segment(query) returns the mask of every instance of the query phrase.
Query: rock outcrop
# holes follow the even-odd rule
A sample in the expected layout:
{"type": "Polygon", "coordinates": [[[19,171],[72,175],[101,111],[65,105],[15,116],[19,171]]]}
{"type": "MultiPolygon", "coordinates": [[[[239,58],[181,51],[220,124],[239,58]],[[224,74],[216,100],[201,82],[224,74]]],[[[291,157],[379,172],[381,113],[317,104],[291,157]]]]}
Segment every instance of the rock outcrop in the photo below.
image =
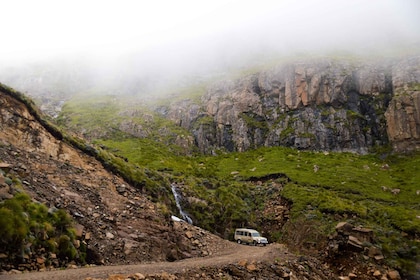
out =
{"type": "Polygon", "coordinates": [[[161,110],[166,116],[182,126],[192,131],[197,145],[202,152],[209,154],[221,149],[229,151],[241,151],[262,146],[288,146],[301,149],[343,151],[365,153],[374,146],[392,143],[397,151],[418,149],[420,120],[419,109],[420,57],[409,59],[381,62],[340,61],[331,59],[285,64],[238,79],[218,82],[209,87],[206,94],[201,98],[201,106],[185,100],[171,105],[168,110],[161,110]]]}
{"type": "Polygon", "coordinates": [[[387,122],[387,128],[388,136],[393,146],[394,150],[400,151],[415,150],[420,150],[420,57],[408,59],[396,64],[393,70],[393,78],[394,96],[387,109],[385,114],[387,122]]]}

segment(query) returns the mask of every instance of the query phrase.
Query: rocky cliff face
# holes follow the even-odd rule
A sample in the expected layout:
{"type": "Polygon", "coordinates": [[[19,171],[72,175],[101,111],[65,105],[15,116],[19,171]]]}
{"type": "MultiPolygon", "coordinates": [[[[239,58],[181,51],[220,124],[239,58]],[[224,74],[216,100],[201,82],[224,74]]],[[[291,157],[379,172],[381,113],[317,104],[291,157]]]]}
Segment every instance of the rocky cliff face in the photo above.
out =
{"type": "Polygon", "coordinates": [[[420,57],[416,58],[408,59],[397,64],[393,68],[393,82],[394,96],[389,105],[385,114],[387,122],[387,130],[388,136],[395,150],[399,151],[412,150],[420,150],[420,57]]]}
{"type": "Polygon", "coordinates": [[[241,151],[262,146],[288,146],[301,149],[343,151],[365,153],[373,146],[392,143],[395,150],[400,151],[418,149],[420,141],[419,135],[420,121],[419,109],[420,57],[396,61],[376,62],[368,63],[362,62],[339,61],[331,59],[285,64],[238,79],[222,81],[212,85],[202,99],[202,105],[192,104],[185,101],[171,105],[165,112],[168,117],[191,131],[200,150],[205,153],[212,153],[220,149],[230,151],[241,151]]]}

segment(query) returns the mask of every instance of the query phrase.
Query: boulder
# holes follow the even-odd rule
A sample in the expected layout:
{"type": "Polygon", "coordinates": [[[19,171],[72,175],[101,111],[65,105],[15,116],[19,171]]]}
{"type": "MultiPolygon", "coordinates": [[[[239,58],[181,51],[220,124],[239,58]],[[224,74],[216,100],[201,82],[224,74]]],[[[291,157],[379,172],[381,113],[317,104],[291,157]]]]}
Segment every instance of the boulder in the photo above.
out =
{"type": "MultiPolygon", "coordinates": [[[[365,249],[373,240],[373,230],[360,227],[353,227],[350,223],[346,222],[339,222],[336,227],[336,233],[332,236],[330,238],[327,249],[328,255],[333,256],[343,253],[347,250],[357,251],[361,251],[365,249]]],[[[368,253],[369,256],[379,260],[381,258],[382,254],[378,248],[370,247],[368,253]]]]}
{"type": "Polygon", "coordinates": [[[350,235],[348,239],[348,244],[354,248],[358,250],[363,250],[363,244],[360,240],[355,237],[350,235]]]}
{"type": "Polygon", "coordinates": [[[11,164],[4,162],[0,162],[0,169],[1,169],[7,173],[10,169],[11,168],[11,164]]]}
{"type": "Polygon", "coordinates": [[[139,243],[133,240],[129,239],[124,239],[124,253],[125,255],[129,255],[133,253],[139,246],[139,243]]]}
{"type": "Polygon", "coordinates": [[[371,246],[373,247],[370,247],[368,251],[368,255],[370,258],[374,258],[376,260],[380,260],[384,258],[384,257],[381,250],[379,248],[375,247],[371,246]]]}
{"type": "Polygon", "coordinates": [[[373,276],[376,278],[378,278],[382,276],[382,274],[379,270],[375,270],[373,273],[373,276]]]}
{"type": "Polygon", "coordinates": [[[349,233],[353,230],[353,226],[350,224],[346,222],[340,222],[336,225],[335,230],[338,232],[344,233],[345,234],[349,233]]]}
{"type": "Polygon", "coordinates": [[[193,233],[190,231],[186,231],[188,232],[185,232],[186,237],[189,239],[191,239],[193,237],[193,233]]]}
{"type": "Polygon", "coordinates": [[[257,270],[257,268],[255,264],[251,263],[252,264],[249,264],[246,266],[247,270],[251,272],[257,270]]]}
{"type": "Polygon", "coordinates": [[[400,280],[401,278],[401,277],[398,271],[396,270],[391,270],[390,272],[389,270],[387,274],[390,280],[400,280]]]}
{"type": "Polygon", "coordinates": [[[126,187],[123,183],[122,185],[119,185],[116,189],[119,194],[124,194],[126,191],[126,187]]]}
{"type": "Polygon", "coordinates": [[[74,226],[75,230],[75,233],[77,238],[81,238],[83,236],[84,226],[78,223],[77,222],[74,226]]]}

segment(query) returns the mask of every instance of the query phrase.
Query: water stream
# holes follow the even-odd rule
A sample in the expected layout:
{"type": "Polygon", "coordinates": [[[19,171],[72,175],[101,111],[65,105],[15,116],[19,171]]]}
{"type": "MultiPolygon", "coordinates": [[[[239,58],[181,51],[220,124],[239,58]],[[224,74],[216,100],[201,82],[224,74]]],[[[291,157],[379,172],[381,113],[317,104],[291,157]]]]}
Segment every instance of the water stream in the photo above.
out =
{"type": "Polygon", "coordinates": [[[193,222],[191,218],[184,212],[181,206],[180,201],[182,199],[180,194],[177,192],[177,188],[175,184],[172,183],[171,185],[171,189],[174,196],[177,208],[178,208],[181,215],[183,219],[184,220],[188,222],[189,224],[193,224],[193,222]]]}

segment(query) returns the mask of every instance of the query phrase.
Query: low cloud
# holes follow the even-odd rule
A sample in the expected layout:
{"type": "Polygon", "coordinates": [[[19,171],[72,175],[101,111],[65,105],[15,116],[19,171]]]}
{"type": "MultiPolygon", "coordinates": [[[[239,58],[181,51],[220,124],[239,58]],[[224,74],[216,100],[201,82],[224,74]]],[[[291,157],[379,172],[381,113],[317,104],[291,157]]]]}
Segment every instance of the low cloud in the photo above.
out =
{"type": "Polygon", "coordinates": [[[323,54],[331,52],[347,52],[359,54],[378,53],[389,50],[417,49],[420,45],[420,2],[416,0],[401,1],[397,0],[347,1],[342,0],[298,1],[287,0],[279,1],[239,1],[235,0],[202,2],[185,0],[175,1],[86,1],[76,0],[64,3],[50,0],[31,1],[17,0],[5,5],[4,14],[0,19],[3,41],[0,53],[0,68],[8,66],[29,68],[37,63],[58,63],[66,60],[66,65],[77,64],[74,68],[88,67],[90,75],[101,81],[116,79],[122,76],[130,76],[134,79],[156,75],[171,80],[184,75],[203,75],[208,71],[218,72],[270,59],[274,57],[301,54],[323,54]]]}

